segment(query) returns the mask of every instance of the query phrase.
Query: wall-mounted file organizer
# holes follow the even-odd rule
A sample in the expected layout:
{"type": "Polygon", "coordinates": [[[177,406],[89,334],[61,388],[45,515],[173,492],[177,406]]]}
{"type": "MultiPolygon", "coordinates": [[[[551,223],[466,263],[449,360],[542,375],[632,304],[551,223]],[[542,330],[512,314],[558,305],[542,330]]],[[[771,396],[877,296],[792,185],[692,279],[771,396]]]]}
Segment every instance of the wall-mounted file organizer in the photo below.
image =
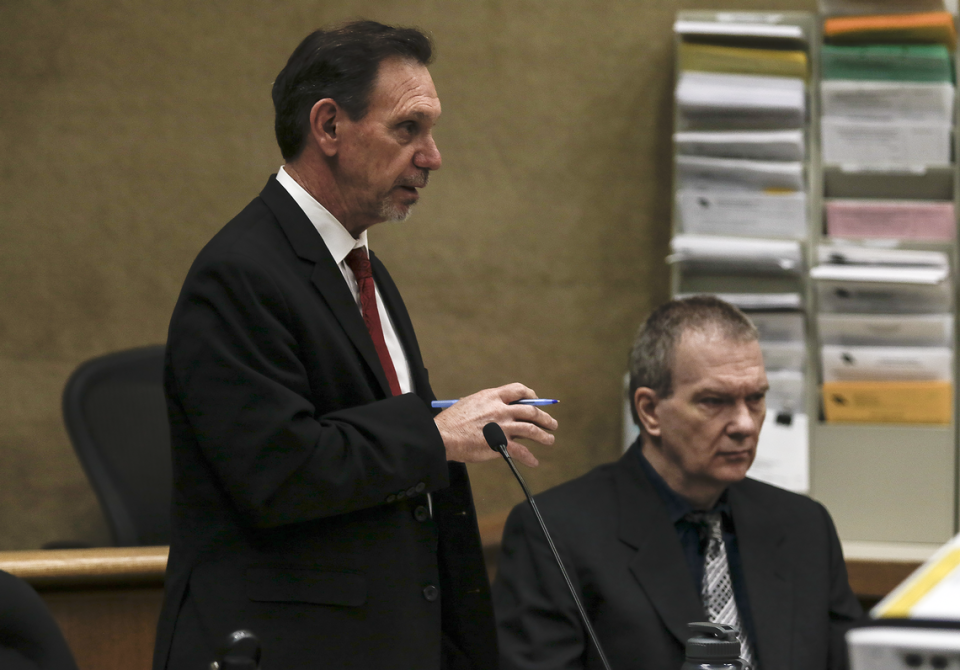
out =
{"type": "Polygon", "coordinates": [[[913,11],[901,4],[903,14],[855,14],[864,4],[836,1],[821,5],[820,78],[818,85],[820,116],[819,157],[822,179],[822,211],[811,236],[809,287],[815,308],[811,310],[821,417],[811,424],[811,494],[827,504],[845,540],[941,543],[957,531],[957,452],[955,382],[956,207],[957,181],[955,138],[955,17],[946,11],[913,11]]]}
{"type": "Polygon", "coordinates": [[[759,329],[771,387],[768,397],[768,419],[761,437],[763,445],[750,475],[797,491],[809,491],[808,418],[814,405],[808,388],[811,368],[805,312],[808,253],[812,214],[810,195],[811,173],[811,85],[817,70],[811,58],[811,46],[815,41],[815,20],[809,13],[681,12],[675,24],[677,50],[673,232],[670,257],[673,294],[716,293],[750,313],[759,329]]]}
{"type": "Polygon", "coordinates": [[[956,398],[957,170],[954,17],[943,13],[892,21],[861,16],[865,0],[824,0],[821,16],[802,12],[680,12],[675,25],[677,50],[673,230],[669,260],[673,294],[715,293],[742,307],[758,326],[770,381],[769,414],[751,476],[807,493],[827,504],[844,541],[942,543],[959,530],[956,398]],[[824,23],[846,11],[843,22],[824,23]],[[796,422],[776,422],[786,414],[796,422]]]}

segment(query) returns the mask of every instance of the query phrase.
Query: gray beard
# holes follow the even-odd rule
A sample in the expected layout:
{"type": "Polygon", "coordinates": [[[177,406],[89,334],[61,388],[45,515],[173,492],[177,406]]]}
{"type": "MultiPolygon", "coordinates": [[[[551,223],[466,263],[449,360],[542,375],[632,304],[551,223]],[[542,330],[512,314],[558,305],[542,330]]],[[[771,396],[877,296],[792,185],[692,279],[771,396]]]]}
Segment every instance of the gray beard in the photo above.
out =
{"type": "Polygon", "coordinates": [[[416,203],[404,207],[392,204],[389,201],[385,201],[381,204],[379,213],[384,222],[401,222],[406,220],[411,215],[413,207],[416,203]]]}

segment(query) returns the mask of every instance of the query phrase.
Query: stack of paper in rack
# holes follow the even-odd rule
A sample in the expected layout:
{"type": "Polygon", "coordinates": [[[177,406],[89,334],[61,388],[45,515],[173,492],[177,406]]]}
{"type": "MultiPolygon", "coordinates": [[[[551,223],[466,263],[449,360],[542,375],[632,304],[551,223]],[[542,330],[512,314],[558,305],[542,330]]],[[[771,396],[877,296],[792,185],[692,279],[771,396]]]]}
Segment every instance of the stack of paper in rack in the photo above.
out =
{"type": "Polygon", "coordinates": [[[680,129],[674,137],[677,154],[677,211],[681,230],[690,233],[802,239],[806,234],[807,208],[804,171],[805,143],[802,129],[806,118],[806,82],[809,72],[805,37],[800,27],[759,21],[677,21],[674,26],[679,37],[676,100],[680,129]]]}
{"type": "Polygon", "coordinates": [[[831,17],[824,21],[823,78],[821,85],[822,120],[821,127],[823,160],[825,164],[889,168],[947,165],[951,162],[951,137],[954,97],[952,54],[957,42],[953,15],[945,11],[918,13],[831,17]]]}
{"type": "Polygon", "coordinates": [[[952,293],[947,255],[939,252],[827,245],[819,247],[819,264],[809,273],[816,282],[821,312],[819,318],[824,411],[828,422],[949,423],[952,415],[953,361],[953,332],[952,293]]]}

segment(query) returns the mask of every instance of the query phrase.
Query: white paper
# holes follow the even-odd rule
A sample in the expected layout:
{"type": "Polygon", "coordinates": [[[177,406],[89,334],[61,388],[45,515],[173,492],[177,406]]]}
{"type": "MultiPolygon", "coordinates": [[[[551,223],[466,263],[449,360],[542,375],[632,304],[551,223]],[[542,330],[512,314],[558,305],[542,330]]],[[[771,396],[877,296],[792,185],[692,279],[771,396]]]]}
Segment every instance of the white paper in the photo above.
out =
{"type": "Polygon", "coordinates": [[[954,86],[948,83],[869,81],[830,79],[821,82],[821,114],[826,117],[843,117],[856,121],[866,120],[896,122],[909,121],[951,123],[953,118],[954,86]]]}
{"type": "MultiPolygon", "coordinates": [[[[713,293],[716,297],[732,304],[745,311],[761,310],[799,310],[802,306],[802,296],[798,293],[713,293]]],[[[676,296],[678,298],[688,297],[700,294],[692,293],[683,293],[676,296]]]]}
{"type": "Polygon", "coordinates": [[[667,259],[667,263],[682,263],[691,265],[763,273],[800,273],[803,268],[801,245],[795,241],[724,237],[703,235],[682,234],[674,236],[671,242],[672,253],[667,259]]]}
{"type": "Polygon", "coordinates": [[[740,191],[707,191],[683,188],[677,191],[676,197],[681,230],[687,233],[797,239],[804,239],[807,235],[807,195],[803,192],[776,194],[740,191]]]}
{"type": "Polygon", "coordinates": [[[803,80],[798,78],[685,71],[679,77],[676,92],[676,100],[680,114],[690,120],[736,126],[798,128],[803,125],[805,116],[805,90],[803,80]]]}
{"type": "Polygon", "coordinates": [[[796,161],[761,161],[741,159],[680,155],[675,158],[678,187],[706,190],[718,189],[725,190],[735,189],[739,190],[758,191],[773,189],[779,190],[800,191],[804,189],[804,176],[803,163],[796,161]]]}
{"type": "MultiPolygon", "coordinates": [[[[875,618],[906,615],[908,618],[956,620],[960,619],[960,535],[956,535],[871,610],[870,615],[875,618]],[[908,610],[906,614],[901,610],[908,610]]],[[[950,648],[954,650],[960,650],[960,637],[952,630],[954,643],[950,648]]]]}
{"type": "Polygon", "coordinates": [[[768,372],[778,370],[792,370],[801,372],[805,369],[806,355],[806,346],[804,341],[765,341],[761,340],[760,344],[765,368],[768,372]]]}
{"type": "Polygon", "coordinates": [[[895,315],[877,314],[821,314],[818,318],[818,329],[821,343],[844,346],[933,346],[950,347],[953,341],[953,326],[954,320],[952,314],[895,315]]]}
{"type": "Polygon", "coordinates": [[[803,131],[799,129],[793,130],[759,131],[687,131],[675,133],[674,138],[675,147],[678,154],[761,160],[788,161],[803,161],[805,154],[805,148],[803,131]]]}
{"type": "MultiPolygon", "coordinates": [[[[818,277],[815,285],[820,312],[832,313],[929,314],[951,311],[952,288],[950,283],[942,280],[935,282],[882,282],[883,274],[892,275],[895,269],[879,268],[867,268],[880,276],[869,281],[853,281],[843,278],[836,280],[818,277]]],[[[937,273],[936,269],[900,270],[911,274],[924,273],[937,273]]],[[[810,271],[812,277],[814,270],[830,266],[819,266],[810,271]]]]}
{"type": "Polygon", "coordinates": [[[820,351],[824,382],[840,381],[952,381],[953,356],[950,347],[879,347],[824,345],[820,351]]]}
{"type": "Polygon", "coordinates": [[[822,152],[823,163],[829,165],[841,165],[854,171],[859,168],[880,167],[891,169],[905,169],[950,165],[952,124],[926,121],[916,122],[899,121],[895,122],[856,120],[823,116],[821,120],[822,152]]]}
{"type": "Polygon", "coordinates": [[[767,379],[770,386],[766,398],[766,406],[769,411],[774,410],[780,412],[803,413],[805,405],[805,377],[803,373],[795,370],[767,370],[767,379]]]}
{"type": "Polygon", "coordinates": [[[803,343],[805,339],[805,325],[804,314],[800,312],[778,312],[748,311],[747,315],[756,327],[759,333],[761,342],[796,342],[803,343]]]}
{"type": "Polygon", "coordinates": [[[808,418],[806,414],[797,414],[789,415],[789,424],[786,416],[781,416],[778,422],[778,412],[768,410],[761,432],[755,460],[746,476],[795,492],[804,493],[809,492],[809,435],[808,418]]]}
{"type": "Polygon", "coordinates": [[[833,265],[828,264],[816,266],[810,270],[810,277],[816,280],[824,280],[836,282],[861,282],[896,284],[909,284],[935,286],[942,284],[949,274],[949,268],[921,267],[898,267],[876,266],[846,265],[833,265]]]}
{"type": "MultiPolygon", "coordinates": [[[[741,20],[728,22],[714,21],[677,20],[674,24],[674,32],[683,35],[704,35],[783,39],[800,40],[804,39],[802,28],[796,25],[788,25],[764,22],[755,22],[751,20],[759,17],[748,16],[743,13],[735,17],[741,20]]],[[[779,20],[783,15],[769,15],[779,20]]]]}
{"type": "Polygon", "coordinates": [[[864,246],[849,244],[825,244],[819,246],[817,250],[818,260],[821,264],[868,266],[934,268],[946,270],[949,268],[949,259],[946,253],[935,251],[930,251],[899,249],[887,249],[874,246],[864,246]]]}

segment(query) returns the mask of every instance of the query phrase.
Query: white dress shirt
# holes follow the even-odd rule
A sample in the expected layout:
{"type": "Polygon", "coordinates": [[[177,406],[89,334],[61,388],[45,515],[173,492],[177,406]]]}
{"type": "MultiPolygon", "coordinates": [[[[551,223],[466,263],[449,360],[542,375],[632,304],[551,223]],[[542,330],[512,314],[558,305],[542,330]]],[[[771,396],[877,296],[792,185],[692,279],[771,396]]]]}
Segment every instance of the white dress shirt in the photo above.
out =
{"type": "MultiPolygon", "coordinates": [[[[369,253],[366,231],[362,232],[358,239],[354,238],[334,216],[294,180],[281,166],[277,174],[277,180],[295,200],[319,233],[339,268],[359,310],[360,298],[358,284],[354,274],[345,261],[346,256],[355,248],[364,247],[369,253]]],[[[386,309],[375,280],[374,282],[378,309],[385,342],[396,372],[401,392],[406,393],[413,391],[409,363],[398,337],[390,315],[386,309]]]]}

